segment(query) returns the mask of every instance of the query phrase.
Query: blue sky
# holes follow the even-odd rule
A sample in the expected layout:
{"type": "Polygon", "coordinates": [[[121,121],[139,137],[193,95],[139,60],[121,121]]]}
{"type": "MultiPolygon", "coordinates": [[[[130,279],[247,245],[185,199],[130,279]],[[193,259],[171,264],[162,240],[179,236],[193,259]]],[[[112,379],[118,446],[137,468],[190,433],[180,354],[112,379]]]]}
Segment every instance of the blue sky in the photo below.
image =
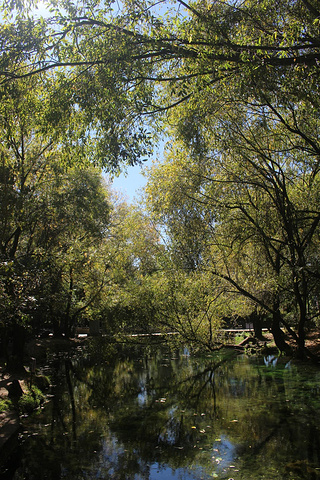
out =
{"type": "Polygon", "coordinates": [[[143,162],[142,166],[137,165],[133,167],[127,167],[127,174],[121,174],[119,177],[115,178],[112,184],[112,188],[117,191],[123,194],[127,198],[128,202],[132,203],[136,197],[137,200],[139,196],[139,192],[146,184],[146,178],[143,176],[142,171],[145,167],[151,167],[154,160],[162,160],[164,153],[165,141],[163,138],[158,145],[154,147],[154,152],[152,157],[145,162],[143,162]]]}
{"type": "MultiPolygon", "coordinates": [[[[122,174],[118,177],[113,180],[112,184],[112,188],[122,194],[130,203],[134,201],[134,198],[138,198],[139,193],[139,189],[145,186],[146,182],[145,178],[142,174],[142,170],[140,166],[137,165],[133,167],[128,167],[127,174],[122,174]]],[[[151,161],[145,163],[148,165],[151,165],[151,161]]]]}

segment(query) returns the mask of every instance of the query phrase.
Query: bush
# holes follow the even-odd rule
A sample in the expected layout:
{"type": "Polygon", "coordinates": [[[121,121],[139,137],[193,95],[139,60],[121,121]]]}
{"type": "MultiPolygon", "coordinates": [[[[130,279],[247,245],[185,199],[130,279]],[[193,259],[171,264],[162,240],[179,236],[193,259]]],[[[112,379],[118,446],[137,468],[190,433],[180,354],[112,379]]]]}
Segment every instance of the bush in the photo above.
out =
{"type": "Polygon", "coordinates": [[[1,399],[0,402],[0,413],[8,411],[13,409],[13,405],[11,400],[7,399],[1,399]]]}
{"type": "Polygon", "coordinates": [[[32,386],[32,387],[28,392],[23,394],[19,400],[18,403],[19,413],[22,414],[29,414],[37,408],[43,403],[44,399],[44,395],[38,387],[32,386]]]}

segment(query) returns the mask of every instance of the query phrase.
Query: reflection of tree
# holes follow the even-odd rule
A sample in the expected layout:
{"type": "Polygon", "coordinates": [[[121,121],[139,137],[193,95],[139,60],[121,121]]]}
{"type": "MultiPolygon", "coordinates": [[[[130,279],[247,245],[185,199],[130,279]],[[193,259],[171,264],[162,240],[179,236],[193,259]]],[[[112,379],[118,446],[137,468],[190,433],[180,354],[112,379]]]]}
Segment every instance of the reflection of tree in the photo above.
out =
{"type": "Polygon", "coordinates": [[[76,430],[76,411],[73,387],[70,372],[71,369],[72,371],[72,364],[69,358],[68,357],[65,361],[65,374],[68,391],[70,397],[70,401],[72,413],[72,425],[73,439],[75,442],[77,437],[76,430]]]}
{"type": "Polygon", "coordinates": [[[101,440],[107,419],[101,414],[100,410],[91,409],[87,401],[90,389],[83,380],[83,367],[73,356],[63,355],[57,355],[51,363],[52,400],[46,408],[37,419],[30,420],[30,425],[26,424],[30,431],[37,425],[42,427],[35,437],[31,436],[25,444],[26,469],[32,473],[32,478],[51,480],[56,480],[64,477],[66,472],[70,472],[70,478],[82,478],[82,470],[90,469],[95,462],[101,447],[101,440]]]}
{"type": "MultiPolygon", "coordinates": [[[[130,388],[126,390],[126,401],[115,402],[110,428],[129,451],[136,451],[147,463],[166,462],[173,468],[184,468],[195,462],[202,444],[212,445],[216,432],[213,425],[210,432],[206,424],[218,418],[217,400],[215,384],[215,374],[230,358],[218,358],[216,362],[208,361],[201,364],[193,363],[190,358],[184,357],[175,353],[173,361],[172,354],[166,357],[145,357],[140,369],[136,365],[131,378],[132,383],[130,388]],[[139,402],[135,400],[142,391],[144,395],[144,402],[139,402]]],[[[122,373],[122,381],[128,366],[125,362],[119,369],[122,373]]]]}
{"type": "MultiPolygon", "coordinates": [[[[51,431],[44,429],[32,448],[47,460],[47,468],[57,455],[62,468],[68,470],[71,479],[94,478],[98,471],[101,478],[123,479],[130,478],[149,479],[153,468],[187,469],[193,465],[201,465],[205,472],[224,475],[230,464],[237,465],[248,479],[255,479],[261,464],[265,465],[266,475],[278,480],[277,468],[286,479],[285,468],[289,469],[293,461],[307,462],[309,470],[319,459],[319,434],[317,421],[306,426],[304,414],[316,417],[316,402],[307,409],[302,410],[307,393],[291,386],[296,372],[281,367],[280,360],[276,368],[254,365],[244,358],[238,357],[231,360],[222,356],[200,359],[184,356],[174,351],[150,351],[132,348],[129,355],[125,353],[125,348],[119,347],[117,351],[111,348],[96,364],[97,357],[89,352],[80,360],[76,358],[57,358],[52,380],[55,385],[51,431]],[[76,427],[77,437],[73,436],[76,427]]],[[[304,478],[295,472],[295,479],[304,478]]],[[[61,478],[48,475],[48,479],[61,478]]]]}
{"type": "Polygon", "coordinates": [[[275,468],[281,478],[285,478],[289,473],[294,474],[295,479],[305,478],[312,479],[320,478],[315,468],[319,465],[319,452],[320,440],[319,429],[309,419],[318,417],[316,411],[308,405],[308,398],[305,394],[300,396],[300,391],[297,387],[292,389],[295,374],[290,373],[286,368],[278,369],[270,368],[261,380],[261,390],[269,395],[261,405],[257,408],[256,415],[264,419],[264,423],[257,418],[254,424],[247,416],[243,417],[243,425],[255,425],[255,435],[250,436],[248,431],[244,437],[252,440],[243,442],[239,451],[241,457],[242,471],[247,472],[256,471],[261,463],[265,463],[265,475],[273,476],[275,468]],[[272,459],[269,464],[264,462],[266,458],[272,459]],[[270,397],[277,400],[269,401],[270,397]]]}

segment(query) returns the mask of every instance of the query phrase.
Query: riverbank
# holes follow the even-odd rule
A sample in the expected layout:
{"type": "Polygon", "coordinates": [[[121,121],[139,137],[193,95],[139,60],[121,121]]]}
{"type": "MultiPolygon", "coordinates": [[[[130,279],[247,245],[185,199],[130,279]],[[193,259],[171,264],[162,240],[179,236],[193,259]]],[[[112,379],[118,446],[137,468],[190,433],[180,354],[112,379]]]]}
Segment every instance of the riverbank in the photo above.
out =
{"type": "Polygon", "coordinates": [[[20,428],[20,419],[16,408],[15,408],[11,392],[12,392],[12,388],[20,388],[23,393],[27,393],[27,382],[28,380],[26,372],[14,373],[14,374],[6,372],[3,364],[0,364],[0,403],[2,411],[0,413],[0,464],[4,463],[16,446],[18,441],[18,435],[20,428]]]}
{"type": "Polygon", "coordinates": [[[84,340],[58,338],[48,337],[50,338],[36,339],[30,342],[26,348],[26,357],[25,366],[19,370],[14,372],[8,371],[4,360],[0,358],[0,464],[4,462],[16,444],[20,427],[20,414],[26,412],[20,412],[18,406],[19,397],[30,394],[30,390],[31,382],[34,387],[36,380],[43,377],[39,368],[45,366],[47,359],[49,353],[56,352],[68,351],[72,348],[76,348],[84,340]]]}

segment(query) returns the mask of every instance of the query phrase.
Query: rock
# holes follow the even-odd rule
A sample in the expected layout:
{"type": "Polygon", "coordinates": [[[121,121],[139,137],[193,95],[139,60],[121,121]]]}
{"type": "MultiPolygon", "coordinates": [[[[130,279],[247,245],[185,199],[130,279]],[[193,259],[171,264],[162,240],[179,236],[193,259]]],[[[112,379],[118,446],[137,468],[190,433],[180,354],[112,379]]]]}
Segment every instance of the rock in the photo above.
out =
{"type": "Polygon", "coordinates": [[[50,381],[48,377],[44,375],[37,375],[32,378],[32,383],[38,387],[41,391],[45,391],[49,389],[50,387],[50,381]]]}
{"type": "Polygon", "coordinates": [[[15,412],[2,412],[0,415],[0,463],[4,462],[11,452],[18,444],[18,434],[20,426],[19,419],[15,412]]]}
{"type": "Polygon", "coordinates": [[[15,379],[10,383],[8,384],[7,388],[9,393],[9,397],[12,398],[18,398],[18,399],[23,395],[23,391],[21,387],[20,382],[16,379],[15,379]]]}

